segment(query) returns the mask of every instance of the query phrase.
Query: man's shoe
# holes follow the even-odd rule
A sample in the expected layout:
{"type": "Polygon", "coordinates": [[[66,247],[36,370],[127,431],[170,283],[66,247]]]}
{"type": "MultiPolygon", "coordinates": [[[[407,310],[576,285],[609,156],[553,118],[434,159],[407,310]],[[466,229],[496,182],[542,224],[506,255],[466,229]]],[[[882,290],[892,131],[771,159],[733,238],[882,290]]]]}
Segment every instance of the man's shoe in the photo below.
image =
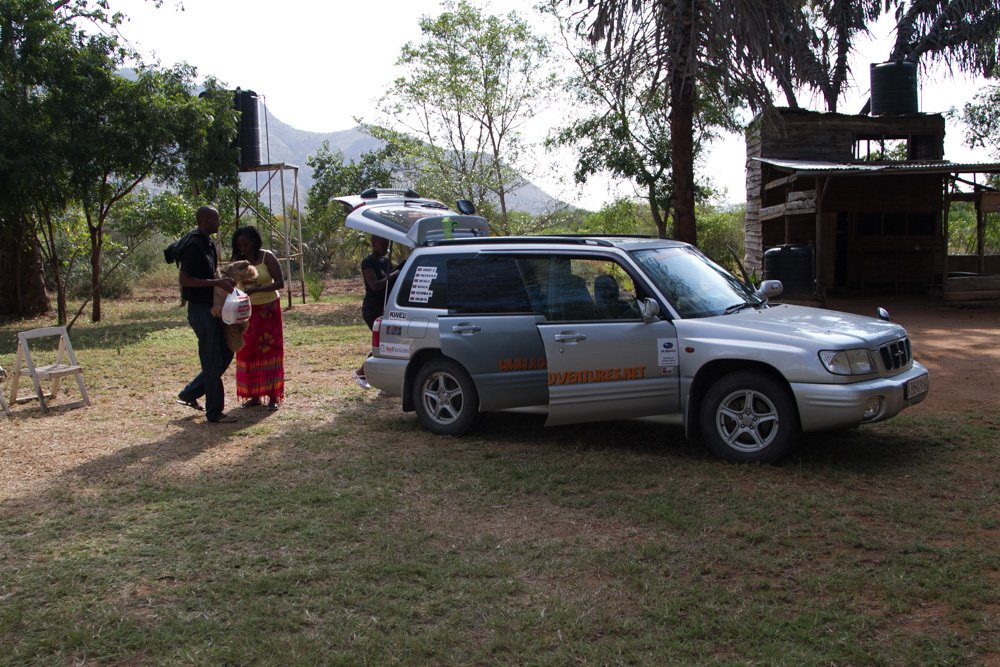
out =
{"type": "Polygon", "coordinates": [[[197,399],[185,400],[178,397],[175,402],[180,405],[181,405],[197,410],[202,411],[205,409],[198,403],[197,399]]]}
{"type": "Polygon", "coordinates": [[[235,423],[239,421],[235,418],[226,414],[222,414],[217,418],[213,420],[206,420],[210,423],[235,423]]]}

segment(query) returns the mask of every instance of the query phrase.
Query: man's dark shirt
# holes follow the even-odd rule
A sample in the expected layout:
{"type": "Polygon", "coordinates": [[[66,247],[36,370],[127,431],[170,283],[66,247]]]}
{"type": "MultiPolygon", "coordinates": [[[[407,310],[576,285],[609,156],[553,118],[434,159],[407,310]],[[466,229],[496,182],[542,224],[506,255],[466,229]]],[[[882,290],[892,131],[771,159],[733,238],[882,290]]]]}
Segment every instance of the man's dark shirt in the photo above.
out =
{"type": "MultiPolygon", "coordinates": [[[[196,229],[187,235],[187,240],[181,251],[181,270],[190,277],[205,279],[215,279],[218,259],[215,246],[207,236],[196,229]]],[[[213,287],[189,287],[185,286],[181,288],[182,298],[189,302],[209,304],[213,303],[213,287]]]]}
{"type": "MultiPolygon", "coordinates": [[[[393,269],[391,262],[388,256],[377,257],[373,252],[362,260],[361,265],[362,275],[365,269],[369,269],[373,271],[376,280],[387,278],[393,269]]],[[[379,289],[373,289],[368,286],[367,281],[365,281],[365,295],[363,301],[363,307],[375,308],[378,314],[381,314],[389,284],[388,282],[379,289]]]]}

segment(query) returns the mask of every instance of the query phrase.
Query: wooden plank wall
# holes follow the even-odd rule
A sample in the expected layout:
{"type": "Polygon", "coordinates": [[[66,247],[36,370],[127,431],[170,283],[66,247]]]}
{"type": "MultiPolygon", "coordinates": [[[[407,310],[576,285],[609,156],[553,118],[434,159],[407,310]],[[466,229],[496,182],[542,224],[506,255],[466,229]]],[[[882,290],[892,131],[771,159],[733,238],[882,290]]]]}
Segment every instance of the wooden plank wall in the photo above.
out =
{"type": "MultiPolygon", "coordinates": [[[[848,163],[854,161],[854,145],[860,139],[909,139],[911,160],[941,160],[944,156],[945,118],[939,114],[873,117],[781,109],[772,116],[755,118],[746,131],[747,156],[745,238],[745,267],[762,275],[763,250],[784,242],[787,228],[790,243],[815,242],[815,209],[808,204],[816,198],[809,191],[817,187],[816,179],[806,178],[764,192],[767,182],[789,175],[751,158],[764,158],[848,163]]],[[[909,212],[932,211],[940,218],[942,188],[940,175],[874,175],[833,177],[821,205],[826,218],[823,225],[836,225],[836,212],[909,212]]],[[[922,278],[931,270],[939,272],[943,267],[944,245],[940,229],[936,229],[934,238],[923,238],[919,261],[914,262],[917,275],[912,275],[900,253],[910,241],[903,239],[866,239],[872,255],[890,251],[895,261],[883,265],[883,278],[907,282],[922,278]],[[899,271],[894,277],[888,274],[899,271]]],[[[872,274],[861,267],[866,261],[858,256],[849,281],[863,280],[872,274]]],[[[825,283],[833,278],[832,257],[823,258],[825,283]]],[[[824,253],[833,254],[832,239],[825,239],[824,253]]],[[[859,243],[853,230],[852,245],[859,243]]]]}
{"type": "Polygon", "coordinates": [[[761,223],[759,216],[761,205],[762,183],[762,166],[760,162],[750,158],[761,157],[760,117],[748,126],[746,133],[747,156],[746,175],[746,206],[744,227],[745,231],[745,246],[744,265],[748,272],[755,273],[760,277],[763,273],[762,261],[764,249],[763,245],[761,223]]]}
{"type": "Polygon", "coordinates": [[[943,116],[938,114],[872,117],[793,110],[780,110],[775,122],[761,124],[760,156],[767,158],[848,162],[854,160],[854,144],[860,138],[910,139],[916,153],[910,158],[924,160],[942,160],[944,155],[945,124],[943,116]]]}

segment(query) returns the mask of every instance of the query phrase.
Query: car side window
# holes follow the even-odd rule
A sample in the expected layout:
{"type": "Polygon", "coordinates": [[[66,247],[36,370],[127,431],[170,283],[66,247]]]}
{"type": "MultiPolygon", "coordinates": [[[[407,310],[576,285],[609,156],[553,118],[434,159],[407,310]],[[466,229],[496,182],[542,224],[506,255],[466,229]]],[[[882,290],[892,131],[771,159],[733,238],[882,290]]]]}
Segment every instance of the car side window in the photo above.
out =
{"type": "Polygon", "coordinates": [[[448,261],[447,307],[451,313],[495,313],[500,314],[533,313],[532,305],[515,258],[510,256],[485,255],[477,257],[452,259],[448,261]]]}
{"type": "Polygon", "coordinates": [[[529,293],[533,295],[536,311],[550,321],[576,321],[631,320],[640,318],[634,282],[621,265],[610,259],[583,257],[554,256],[549,258],[529,260],[530,271],[524,271],[529,293]]]}

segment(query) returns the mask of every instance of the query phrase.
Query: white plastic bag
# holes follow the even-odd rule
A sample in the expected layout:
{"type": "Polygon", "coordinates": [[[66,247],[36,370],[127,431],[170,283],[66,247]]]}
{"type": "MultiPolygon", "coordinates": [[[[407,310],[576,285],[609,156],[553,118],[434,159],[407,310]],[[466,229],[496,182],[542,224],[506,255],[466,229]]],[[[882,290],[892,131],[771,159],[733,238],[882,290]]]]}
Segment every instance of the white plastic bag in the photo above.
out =
{"type": "Polygon", "coordinates": [[[249,296],[239,288],[235,288],[227,297],[223,305],[221,312],[221,319],[226,324],[233,324],[247,321],[251,315],[251,304],[249,296]]]}

